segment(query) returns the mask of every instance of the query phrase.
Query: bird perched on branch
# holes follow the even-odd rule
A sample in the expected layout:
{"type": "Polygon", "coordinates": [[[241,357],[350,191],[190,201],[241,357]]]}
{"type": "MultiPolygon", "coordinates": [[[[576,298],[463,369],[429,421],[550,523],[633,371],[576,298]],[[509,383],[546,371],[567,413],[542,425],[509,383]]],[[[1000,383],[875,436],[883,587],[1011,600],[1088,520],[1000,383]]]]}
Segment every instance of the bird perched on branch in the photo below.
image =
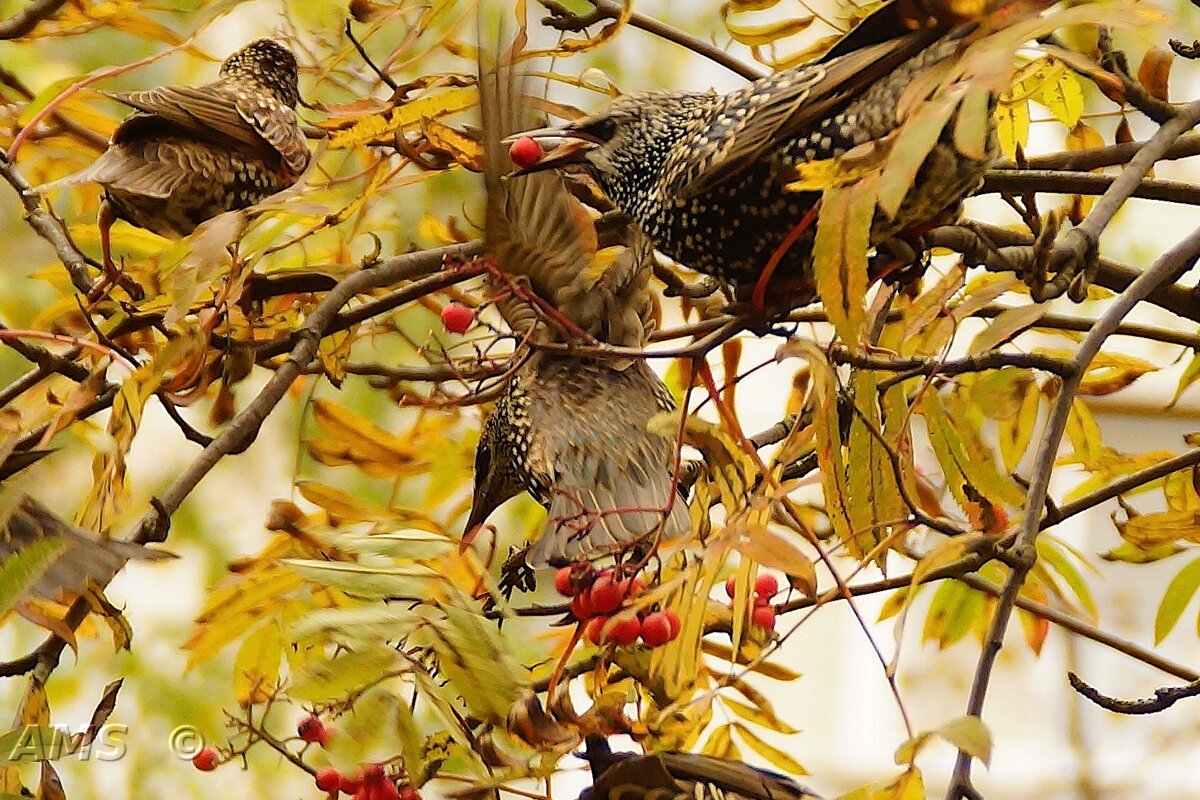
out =
{"type": "Polygon", "coordinates": [[[243,209],[293,185],[308,165],[311,156],[294,110],[299,99],[297,63],[293,53],[274,40],[260,38],[234,53],[223,62],[217,80],[198,87],[162,87],[146,91],[106,94],[137,110],[118,125],[105,152],[89,167],[63,179],[35,188],[40,191],[87,182],[99,183],[105,190],[98,217],[105,274],[113,282],[120,275],[111,258],[109,230],[117,218],[166,237],[179,238],[190,234],[200,223],[226,211],[243,209]]]}
{"type": "Polygon", "coordinates": [[[651,251],[644,238],[634,230],[620,254],[599,250],[592,218],[554,172],[507,179],[511,166],[500,138],[531,121],[511,65],[520,41],[491,68],[479,68],[487,198],[485,242],[505,277],[490,282],[500,311],[513,331],[533,347],[510,379],[483,429],[475,457],[475,489],[464,538],[468,542],[494,509],[524,490],[550,511],[545,530],[524,555],[526,565],[561,564],[624,548],[638,539],[675,538],[689,531],[687,508],[672,479],[676,438],[648,430],[651,419],[675,406],[660,378],[639,358],[584,357],[538,349],[538,344],[565,342],[594,347],[600,343],[640,348],[654,327],[654,304],[648,287],[651,251]]]}
{"type": "Polygon", "coordinates": [[[658,249],[688,267],[755,289],[760,299],[773,275],[772,296],[784,290],[792,307],[816,300],[812,257],[822,191],[791,187],[806,165],[835,160],[847,170],[830,180],[850,185],[858,178],[844,162],[855,160],[878,164],[901,139],[897,135],[906,116],[911,118],[923,100],[936,94],[951,105],[933,122],[935,136],[905,141],[899,158],[918,157],[895,207],[875,209],[869,228],[870,247],[940,219],[978,186],[996,151],[989,109],[999,88],[991,86],[972,94],[939,70],[962,53],[976,31],[1006,23],[978,24],[953,12],[954,0],[892,0],[868,17],[820,60],[756,80],[732,93],[665,91],[628,94],[599,112],[561,126],[528,131],[519,135],[562,142],[536,163],[515,174],[580,164],[619,208],[639,223],[658,249]]]}
{"type": "Polygon", "coordinates": [[[773,772],[752,767],[740,761],[686,753],[668,752],[640,756],[632,753],[613,753],[603,736],[593,734],[586,737],[584,752],[578,755],[588,762],[594,784],[580,794],[580,800],[674,800],[681,797],[690,800],[820,800],[819,796],[787,777],[773,772]]]}

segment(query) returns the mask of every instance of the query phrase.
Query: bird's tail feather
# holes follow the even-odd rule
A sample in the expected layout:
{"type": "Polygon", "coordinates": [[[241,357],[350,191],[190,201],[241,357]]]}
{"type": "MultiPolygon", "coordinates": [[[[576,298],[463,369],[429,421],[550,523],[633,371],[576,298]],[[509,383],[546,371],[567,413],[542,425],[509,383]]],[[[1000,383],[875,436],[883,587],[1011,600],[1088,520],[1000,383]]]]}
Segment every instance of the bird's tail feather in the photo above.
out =
{"type": "Polygon", "coordinates": [[[687,505],[681,496],[675,495],[669,511],[664,514],[671,490],[670,476],[665,472],[643,482],[630,479],[608,486],[593,486],[586,489],[575,489],[563,483],[556,487],[549,508],[548,520],[542,536],[530,547],[525,560],[531,566],[567,563],[618,550],[643,537],[650,543],[656,537],[664,541],[681,537],[691,531],[687,505]]]}

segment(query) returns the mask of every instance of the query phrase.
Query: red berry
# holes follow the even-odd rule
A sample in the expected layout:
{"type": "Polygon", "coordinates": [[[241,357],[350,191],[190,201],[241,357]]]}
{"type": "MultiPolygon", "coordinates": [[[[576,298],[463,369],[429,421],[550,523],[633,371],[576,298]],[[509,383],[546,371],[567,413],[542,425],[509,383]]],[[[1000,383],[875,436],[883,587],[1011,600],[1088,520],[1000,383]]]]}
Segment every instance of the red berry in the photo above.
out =
{"type": "Polygon", "coordinates": [[[527,168],[537,163],[544,156],[544,151],[540,143],[528,136],[523,136],[515,140],[510,147],[510,158],[514,164],[521,168],[527,168]]]}
{"type": "Polygon", "coordinates": [[[421,800],[420,796],[414,788],[410,785],[406,785],[400,790],[399,794],[400,800],[421,800]]]}
{"type": "Polygon", "coordinates": [[[735,597],[736,591],[736,578],[732,576],[725,581],[725,591],[727,595],[731,600],[735,597]]]}
{"type": "Polygon", "coordinates": [[[220,761],[220,756],[217,750],[213,747],[209,746],[203,748],[192,757],[192,764],[197,770],[206,772],[215,770],[220,761]]]}
{"type": "Polygon", "coordinates": [[[776,611],[774,607],[769,605],[754,608],[752,614],[752,621],[754,625],[769,630],[774,630],[776,621],[776,611]]]}
{"type": "Polygon", "coordinates": [[[353,775],[342,774],[340,777],[339,787],[340,791],[346,794],[353,795],[357,794],[360,790],[362,786],[362,776],[360,772],[353,775]]]}
{"type": "Polygon", "coordinates": [[[473,324],[475,320],[475,314],[472,309],[460,303],[452,302],[443,307],[441,314],[441,320],[445,329],[449,332],[460,335],[466,332],[473,324]]]}
{"type": "Polygon", "coordinates": [[[671,632],[672,628],[669,617],[662,611],[650,612],[642,622],[640,635],[643,642],[650,647],[658,647],[672,640],[671,632]]]}
{"type": "Polygon", "coordinates": [[[624,597],[635,597],[641,594],[644,589],[644,584],[637,576],[621,581],[620,585],[622,586],[624,597]]]}
{"type": "Polygon", "coordinates": [[[574,598],[570,605],[570,610],[577,620],[584,621],[593,617],[595,612],[591,605],[590,596],[590,592],[584,590],[574,598]]]}
{"type": "Polygon", "coordinates": [[[604,636],[605,642],[620,646],[625,646],[633,644],[641,634],[642,624],[638,617],[634,614],[628,612],[616,618],[609,626],[604,636]]]}
{"type": "Polygon", "coordinates": [[[574,587],[571,579],[572,567],[562,567],[556,571],[554,579],[554,585],[557,592],[562,595],[568,597],[574,596],[574,587]]]}
{"type": "Polygon", "coordinates": [[[332,792],[340,789],[342,777],[339,771],[332,767],[326,767],[317,771],[315,778],[315,783],[318,789],[327,792],[332,792]]]}
{"type": "Polygon", "coordinates": [[[330,735],[330,731],[320,719],[314,715],[309,715],[301,720],[297,727],[297,734],[304,741],[312,743],[318,743],[323,746],[328,742],[330,735]]]}
{"type": "Polygon", "coordinates": [[[602,643],[601,636],[603,627],[608,620],[607,616],[597,616],[589,619],[585,627],[585,634],[587,638],[592,644],[599,645],[602,643]]]}
{"type": "Polygon", "coordinates": [[[682,624],[679,615],[673,609],[667,609],[662,612],[666,617],[670,625],[670,640],[674,640],[679,634],[682,624]]]}
{"type": "Polygon", "coordinates": [[[757,596],[763,598],[769,598],[775,595],[779,590],[779,584],[777,579],[771,574],[765,573],[758,576],[755,582],[755,591],[757,596]]]}
{"type": "Polygon", "coordinates": [[[624,598],[624,593],[618,582],[610,575],[601,574],[594,582],[589,591],[590,606],[595,613],[609,613],[619,608],[624,598]]]}

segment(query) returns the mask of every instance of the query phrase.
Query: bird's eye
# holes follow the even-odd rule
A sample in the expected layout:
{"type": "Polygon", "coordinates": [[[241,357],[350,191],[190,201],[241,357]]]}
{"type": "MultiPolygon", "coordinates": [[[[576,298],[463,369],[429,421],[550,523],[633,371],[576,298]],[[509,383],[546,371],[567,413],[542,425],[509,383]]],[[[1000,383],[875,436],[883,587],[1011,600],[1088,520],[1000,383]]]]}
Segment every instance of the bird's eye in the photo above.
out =
{"type": "Polygon", "coordinates": [[[600,142],[606,142],[612,139],[616,132],[617,124],[613,118],[606,116],[598,119],[585,127],[582,130],[591,137],[600,142]]]}

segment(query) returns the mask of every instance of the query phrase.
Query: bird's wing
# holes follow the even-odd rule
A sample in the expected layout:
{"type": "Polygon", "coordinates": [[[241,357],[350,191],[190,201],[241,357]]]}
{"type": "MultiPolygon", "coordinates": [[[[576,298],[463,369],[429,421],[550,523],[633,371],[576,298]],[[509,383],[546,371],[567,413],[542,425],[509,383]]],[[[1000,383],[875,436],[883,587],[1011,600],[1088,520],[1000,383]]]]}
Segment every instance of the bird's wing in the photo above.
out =
{"type": "MultiPolygon", "coordinates": [[[[179,87],[169,86],[129,93],[107,93],[112,97],[143,112],[160,117],[201,138],[213,138],[214,134],[259,150],[267,148],[278,153],[293,172],[301,172],[308,163],[309,155],[304,138],[296,126],[294,112],[272,100],[267,101],[219,84],[210,84],[198,87],[179,87]]],[[[120,141],[120,130],[114,136],[114,141],[120,141]]]]}
{"type": "Polygon", "coordinates": [[[852,51],[827,63],[819,62],[759,79],[728,97],[699,138],[705,145],[699,154],[693,151],[688,157],[693,167],[680,171],[677,185],[668,187],[687,199],[705,193],[759,162],[782,143],[808,131],[814,123],[827,117],[839,107],[910,58],[937,36],[938,31],[930,29],[908,33],[852,51]]]}
{"type": "Polygon", "coordinates": [[[665,790],[672,795],[683,795],[683,789],[668,770],[662,759],[657,756],[643,756],[618,760],[610,766],[594,781],[592,791],[594,797],[612,800],[629,797],[663,796],[662,792],[657,790],[665,790]]]}
{"type": "MultiPolygon", "coordinates": [[[[640,346],[648,333],[642,325],[628,325],[630,311],[640,321],[644,308],[652,303],[648,289],[649,266],[644,257],[648,249],[638,249],[639,258],[597,259],[598,244],[593,220],[580,202],[571,195],[556,172],[542,172],[520,177],[506,177],[513,167],[502,139],[509,134],[535,126],[536,121],[513,62],[524,43],[522,36],[491,64],[480,63],[480,94],[484,155],[484,177],[487,194],[485,241],[505,272],[528,279],[529,287],[579,328],[612,344],[640,346]],[[635,274],[641,276],[640,290],[630,291],[635,274]]],[[[523,315],[516,302],[499,304],[508,322],[518,330],[531,324],[528,313],[523,315]]]]}
{"type": "Polygon", "coordinates": [[[311,156],[305,137],[298,127],[298,120],[294,110],[267,93],[252,94],[239,94],[235,105],[241,118],[278,153],[293,174],[298,175],[307,167],[311,156]]]}
{"type": "Polygon", "coordinates": [[[727,795],[733,793],[749,800],[819,800],[818,796],[790,778],[780,774],[752,767],[739,761],[687,753],[666,752],[655,755],[661,760],[666,771],[676,779],[712,784],[719,787],[727,795]]]}
{"type": "Polygon", "coordinates": [[[188,176],[192,168],[189,162],[187,149],[178,147],[175,143],[141,135],[138,128],[160,128],[158,117],[138,113],[123,122],[118,130],[124,132],[120,141],[115,142],[91,164],[82,170],[55,181],[34,188],[35,191],[42,192],[67,186],[90,182],[152,198],[163,199],[169,197],[188,176]]]}
{"type": "Polygon", "coordinates": [[[550,487],[547,524],[542,536],[533,544],[525,560],[530,564],[568,562],[628,543],[663,526],[663,539],[676,538],[691,529],[685,501],[672,493],[671,468],[674,462],[674,440],[647,430],[648,422],[670,404],[660,380],[640,359],[623,370],[568,357],[542,359],[536,379],[529,383],[531,437],[530,460],[545,475],[544,483],[550,487]],[[671,499],[671,509],[664,523],[662,511],[671,499]]]}

